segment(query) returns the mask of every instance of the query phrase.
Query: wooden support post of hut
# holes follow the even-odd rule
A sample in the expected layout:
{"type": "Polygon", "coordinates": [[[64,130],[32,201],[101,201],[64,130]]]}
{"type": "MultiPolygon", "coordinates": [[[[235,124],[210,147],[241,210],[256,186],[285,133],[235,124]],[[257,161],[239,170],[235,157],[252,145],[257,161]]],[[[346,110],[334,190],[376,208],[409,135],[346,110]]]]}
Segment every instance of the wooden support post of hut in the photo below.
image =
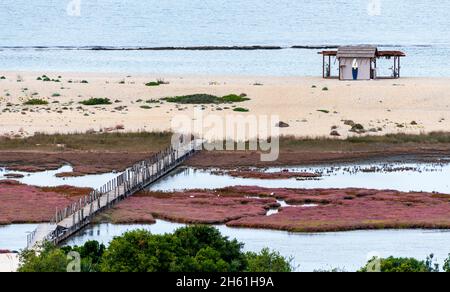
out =
{"type": "Polygon", "coordinates": [[[388,78],[393,79],[400,78],[400,58],[407,56],[403,51],[380,51],[377,47],[368,45],[361,45],[359,46],[343,46],[333,51],[323,51],[318,53],[322,55],[323,64],[322,73],[322,78],[337,78],[340,80],[361,80],[384,79],[388,78]],[[393,59],[393,66],[391,69],[392,72],[390,76],[381,76],[378,72],[378,59],[393,59]],[[338,75],[333,77],[332,70],[332,61],[338,64],[338,75]]]}

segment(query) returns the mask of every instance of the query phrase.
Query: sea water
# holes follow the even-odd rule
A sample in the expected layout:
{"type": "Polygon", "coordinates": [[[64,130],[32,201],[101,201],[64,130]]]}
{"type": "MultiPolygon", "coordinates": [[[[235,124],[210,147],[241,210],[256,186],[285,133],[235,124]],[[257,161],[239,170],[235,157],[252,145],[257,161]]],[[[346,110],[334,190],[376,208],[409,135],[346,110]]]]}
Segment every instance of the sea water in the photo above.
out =
{"type": "Polygon", "coordinates": [[[321,58],[317,49],[290,49],[294,44],[303,46],[357,44],[377,44],[382,48],[403,50],[408,54],[402,63],[403,76],[450,76],[450,66],[441,65],[450,57],[450,33],[447,12],[450,8],[450,2],[434,0],[403,0],[393,1],[381,0],[305,1],[285,0],[275,1],[261,0],[231,1],[211,0],[168,0],[164,1],[76,0],[1,0],[0,8],[0,69],[7,70],[115,72],[131,72],[165,74],[181,74],[315,76],[322,75],[321,58]],[[285,49],[270,51],[104,51],[91,50],[98,46],[113,48],[128,47],[195,46],[244,46],[248,45],[269,45],[280,46],[285,49]]]}

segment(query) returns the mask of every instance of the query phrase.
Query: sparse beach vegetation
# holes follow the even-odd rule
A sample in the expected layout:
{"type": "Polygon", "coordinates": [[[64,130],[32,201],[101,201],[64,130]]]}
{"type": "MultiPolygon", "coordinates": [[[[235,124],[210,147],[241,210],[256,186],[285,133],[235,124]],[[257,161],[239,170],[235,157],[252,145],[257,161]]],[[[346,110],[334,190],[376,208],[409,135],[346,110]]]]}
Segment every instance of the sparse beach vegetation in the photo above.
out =
{"type": "Polygon", "coordinates": [[[43,75],[36,78],[38,79],[35,80],[46,82],[58,82],[56,83],[62,82],[58,79],[53,79],[47,76],[47,75],[43,75]]]}
{"type": "Polygon", "coordinates": [[[218,96],[207,94],[192,94],[194,95],[189,95],[170,97],[163,98],[162,100],[172,103],[187,104],[214,104],[233,103],[242,102],[250,100],[245,94],[238,95],[234,94],[231,94],[220,97],[218,96]]]}
{"type": "Polygon", "coordinates": [[[111,105],[112,103],[110,99],[108,98],[89,98],[91,99],[84,100],[79,102],[79,103],[87,106],[102,105],[111,105]]]}
{"type": "Polygon", "coordinates": [[[166,85],[170,83],[168,82],[167,82],[162,79],[157,79],[159,80],[149,82],[145,84],[145,85],[149,87],[153,87],[162,85],[166,85]]]}
{"type": "Polygon", "coordinates": [[[237,107],[233,109],[233,111],[238,112],[249,112],[249,109],[240,107],[237,107]]]}
{"type": "Polygon", "coordinates": [[[41,99],[33,98],[28,100],[23,103],[25,105],[48,105],[48,101],[41,99]]]}

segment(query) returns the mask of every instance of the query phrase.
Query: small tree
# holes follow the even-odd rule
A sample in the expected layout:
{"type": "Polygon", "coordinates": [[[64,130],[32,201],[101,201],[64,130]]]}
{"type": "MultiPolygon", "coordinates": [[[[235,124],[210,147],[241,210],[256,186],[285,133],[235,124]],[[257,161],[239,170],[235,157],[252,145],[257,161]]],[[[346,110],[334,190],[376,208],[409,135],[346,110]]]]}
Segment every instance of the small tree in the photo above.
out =
{"type": "Polygon", "coordinates": [[[68,262],[66,254],[62,250],[57,248],[53,245],[49,243],[44,243],[40,249],[40,254],[35,250],[30,250],[32,249],[22,251],[19,256],[20,262],[20,266],[17,272],[66,272],[67,270],[68,262]]]}
{"type": "Polygon", "coordinates": [[[185,272],[237,272],[245,270],[247,264],[245,255],[242,251],[243,244],[235,240],[230,240],[226,237],[222,236],[216,228],[205,226],[191,226],[176,230],[174,234],[152,235],[148,231],[142,230],[127,232],[123,236],[114,238],[103,256],[101,266],[101,271],[110,272],[126,271],[131,272],[185,272]]]}
{"type": "MultiPolygon", "coordinates": [[[[413,258],[402,258],[388,257],[390,258],[382,259],[378,258],[374,258],[367,263],[366,266],[361,269],[360,268],[360,272],[386,272],[390,273],[395,272],[432,272],[430,261],[430,263],[423,261],[419,261],[413,258]],[[376,269],[373,268],[376,267],[376,269]]],[[[432,257],[428,259],[432,260],[432,257]]]]}
{"type": "Polygon", "coordinates": [[[248,263],[246,271],[249,272],[291,272],[295,269],[292,264],[293,259],[291,258],[287,259],[279,254],[281,253],[274,251],[270,251],[267,247],[259,253],[248,252],[246,255],[248,263]]]}
{"type": "Polygon", "coordinates": [[[65,254],[69,254],[71,252],[75,252],[79,253],[81,260],[81,272],[95,272],[99,271],[99,265],[101,261],[104,252],[106,248],[103,244],[99,244],[99,242],[95,241],[87,241],[84,245],[79,247],[77,246],[72,247],[68,246],[61,248],[65,254]]]}
{"type": "Polygon", "coordinates": [[[153,235],[148,231],[144,230],[131,231],[113,239],[108,248],[95,241],[86,242],[83,246],[67,247],[58,248],[50,244],[45,244],[39,253],[33,250],[23,251],[20,256],[21,260],[20,272],[64,272],[70,268],[72,252],[77,252],[80,260],[77,264],[77,271],[80,267],[82,272],[94,272],[98,271],[109,272],[242,272],[246,271],[253,272],[287,272],[292,271],[291,260],[287,260],[278,253],[265,249],[258,253],[244,253],[242,243],[222,235],[216,228],[208,226],[191,226],[176,230],[173,234],[153,235]]]}
{"type": "Polygon", "coordinates": [[[446,272],[450,272],[450,253],[449,256],[445,261],[444,263],[443,270],[446,272]]]}

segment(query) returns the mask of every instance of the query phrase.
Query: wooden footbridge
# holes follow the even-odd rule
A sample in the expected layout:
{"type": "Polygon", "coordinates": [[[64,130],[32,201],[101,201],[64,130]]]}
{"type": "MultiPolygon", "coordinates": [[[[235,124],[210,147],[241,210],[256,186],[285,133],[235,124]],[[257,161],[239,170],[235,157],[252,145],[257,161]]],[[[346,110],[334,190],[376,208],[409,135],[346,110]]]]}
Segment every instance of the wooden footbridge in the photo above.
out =
{"type": "Polygon", "coordinates": [[[78,201],[61,210],[57,210],[54,219],[49,223],[39,225],[37,229],[28,235],[27,240],[27,248],[35,248],[45,241],[58,244],[67,239],[89,224],[94,217],[103,211],[111,207],[118,202],[142,190],[155,182],[176,168],[188,158],[201,149],[203,141],[199,140],[193,140],[188,142],[179,144],[176,147],[172,146],[165,150],[160,152],[146,160],[138,163],[129,168],[97,190],[92,191],[92,192],[78,201]]]}

